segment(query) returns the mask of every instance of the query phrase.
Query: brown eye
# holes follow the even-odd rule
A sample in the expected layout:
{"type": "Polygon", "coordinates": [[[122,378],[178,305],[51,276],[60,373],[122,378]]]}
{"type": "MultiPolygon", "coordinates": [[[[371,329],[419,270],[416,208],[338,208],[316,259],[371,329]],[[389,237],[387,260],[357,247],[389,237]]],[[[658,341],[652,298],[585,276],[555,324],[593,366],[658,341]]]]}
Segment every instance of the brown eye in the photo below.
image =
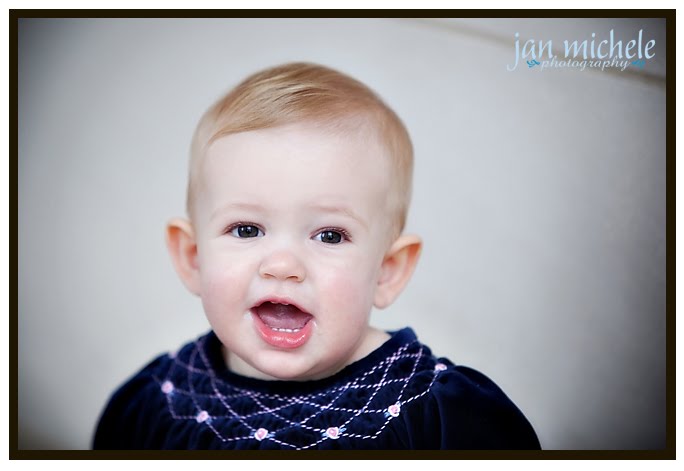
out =
{"type": "Polygon", "coordinates": [[[230,231],[235,237],[242,238],[249,238],[258,237],[261,232],[258,227],[250,225],[239,225],[230,231]]]}

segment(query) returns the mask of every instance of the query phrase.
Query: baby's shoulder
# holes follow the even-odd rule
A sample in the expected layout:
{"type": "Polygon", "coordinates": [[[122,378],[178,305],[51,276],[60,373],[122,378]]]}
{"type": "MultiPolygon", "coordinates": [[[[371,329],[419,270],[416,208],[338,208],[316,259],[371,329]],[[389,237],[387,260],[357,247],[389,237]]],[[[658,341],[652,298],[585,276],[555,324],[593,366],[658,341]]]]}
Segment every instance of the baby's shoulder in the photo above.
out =
{"type": "Polygon", "coordinates": [[[431,355],[423,361],[422,367],[414,376],[407,389],[414,392],[417,407],[406,407],[405,421],[410,429],[414,431],[415,448],[467,449],[536,449],[540,448],[536,433],[523,413],[493,380],[479,371],[470,367],[455,364],[447,358],[437,358],[431,355]]]}
{"type": "Polygon", "coordinates": [[[407,379],[406,392],[415,392],[421,396],[445,396],[462,400],[491,398],[497,400],[504,392],[487,376],[475,369],[465,366],[456,364],[447,358],[434,356],[429,347],[416,340],[411,344],[407,345],[403,351],[387,359],[393,363],[387,374],[390,379],[396,376],[403,376],[407,379]]]}
{"type": "Polygon", "coordinates": [[[197,344],[205,338],[202,337],[195,341],[188,342],[179,349],[166,352],[157,356],[126,381],[114,394],[113,398],[119,395],[123,394],[128,396],[133,395],[139,395],[145,392],[149,389],[155,389],[155,394],[159,388],[164,389],[164,380],[169,376],[169,372],[179,367],[183,371],[188,367],[193,353],[197,351],[197,344]]]}
{"type": "Polygon", "coordinates": [[[97,426],[93,442],[93,449],[159,448],[160,444],[155,442],[155,429],[161,429],[165,426],[161,422],[170,420],[165,399],[167,394],[172,393],[173,385],[165,379],[173,368],[194,349],[196,342],[189,342],[176,352],[170,352],[159,355],[147,364],[114,391],[100,417],[97,426]]]}
{"type": "Polygon", "coordinates": [[[461,401],[494,401],[509,400],[503,391],[490,377],[475,369],[467,366],[456,364],[446,358],[436,358],[434,368],[434,380],[431,391],[434,394],[452,399],[458,398],[461,401]]]}

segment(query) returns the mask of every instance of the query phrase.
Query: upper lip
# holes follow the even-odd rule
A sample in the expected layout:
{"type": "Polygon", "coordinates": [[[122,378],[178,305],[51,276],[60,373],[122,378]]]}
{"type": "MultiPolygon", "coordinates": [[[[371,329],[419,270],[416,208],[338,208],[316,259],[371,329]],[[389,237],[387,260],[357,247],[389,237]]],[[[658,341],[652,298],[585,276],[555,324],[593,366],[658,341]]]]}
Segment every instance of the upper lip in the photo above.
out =
{"type": "Polygon", "coordinates": [[[263,304],[269,302],[275,304],[291,305],[303,312],[311,315],[309,311],[296,302],[290,298],[286,296],[268,296],[263,298],[262,298],[255,303],[251,309],[257,308],[263,304]]]}

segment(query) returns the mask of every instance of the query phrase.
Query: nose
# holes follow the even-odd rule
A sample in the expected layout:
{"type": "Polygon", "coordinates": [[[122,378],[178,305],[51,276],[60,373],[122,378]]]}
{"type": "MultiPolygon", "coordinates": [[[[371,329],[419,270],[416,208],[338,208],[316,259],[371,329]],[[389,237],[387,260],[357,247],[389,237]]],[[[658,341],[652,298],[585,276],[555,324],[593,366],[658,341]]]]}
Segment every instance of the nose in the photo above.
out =
{"type": "Polygon", "coordinates": [[[283,281],[287,280],[292,281],[300,282],[304,281],[306,274],[304,265],[300,259],[294,254],[288,251],[280,251],[271,254],[264,258],[259,268],[259,275],[263,278],[271,278],[283,281]]]}

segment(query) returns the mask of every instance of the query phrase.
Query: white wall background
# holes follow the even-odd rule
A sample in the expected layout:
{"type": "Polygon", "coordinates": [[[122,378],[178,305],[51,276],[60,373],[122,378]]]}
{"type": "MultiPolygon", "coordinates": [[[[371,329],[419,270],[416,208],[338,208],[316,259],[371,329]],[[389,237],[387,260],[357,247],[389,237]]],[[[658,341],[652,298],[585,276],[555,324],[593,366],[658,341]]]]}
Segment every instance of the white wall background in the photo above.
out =
{"type": "Polygon", "coordinates": [[[162,239],[166,219],[183,214],[188,143],[199,116],[218,96],[255,70],[287,61],[308,60],[339,68],[373,87],[402,115],[413,137],[416,151],[415,191],[408,229],[424,236],[425,251],[412,283],[393,308],[374,314],[375,324],[392,330],[410,324],[436,353],[480,370],[495,380],[527,415],[546,449],[637,449],[665,447],[665,20],[574,20],[220,19],[32,19],[19,21],[19,446],[23,449],[88,449],[95,422],[111,391],[153,357],[196,337],[208,329],[199,301],[186,292],[173,271],[162,239]],[[642,28],[646,39],[656,38],[655,56],[642,71],[632,68],[624,73],[592,70],[505,70],[514,60],[513,35],[544,40],[583,39],[606,34],[612,27],[620,38],[631,39],[642,28]]]}

